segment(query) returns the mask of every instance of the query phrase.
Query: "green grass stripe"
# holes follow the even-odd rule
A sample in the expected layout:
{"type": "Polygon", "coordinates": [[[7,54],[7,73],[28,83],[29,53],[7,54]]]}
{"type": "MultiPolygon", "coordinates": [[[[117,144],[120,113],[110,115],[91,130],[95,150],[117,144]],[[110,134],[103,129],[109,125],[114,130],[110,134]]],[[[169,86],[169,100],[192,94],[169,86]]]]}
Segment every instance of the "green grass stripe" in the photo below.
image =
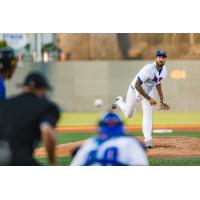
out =
{"type": "MultiPolygon", "coordinates": [[[[56,135],[57,141],[57,145],[61,144],[65,144],[65,143],[78,141],[87,139],[87,138],[96,136],[98,134],[94,133],[60,133],[56,135]]],[[[187,137],[200,138],[200,132],[198,133],[193,133],[189,132],[187,133],[183,132],[185,133],[167,133],[157,134],[159,133],[153,134],[153,137],[176,137],[183,136],[187,137]]],[[[141,133],[129,133],[129,135],[136,136],[143,136],[143,134],[141,133]]],[[[44,145],[42,144],[41,144],[37,147],[41,147],[44,145]]]]}
{"type": "MultiPolygon", "coordinates": [[[[155,125],[170,124],[168,125],[185,124],[193,124],[195,125],[200,124],[200,112],[154,112],[153,115],[153,124],[155,125]]],[[[103,113],[101,112],[91,112],[89,113],[62,113],[61,116],[58,126],[87,126],[92,126],[96,125],[103,113]]],[[[122,118],[126,125],[141,125],[142,123],[142,114],[141,112],[135,113],[137,114],[133,117],[128,119],[125,119],[121,112],[117,112],[122,118]]]]}
{"type": "Polygon", "coordinates": [[[61,144],[65,143],[78,141],[86,139],[95,135],[97,134],[85,133],[66,133],[68,134],[62,133],[64,134],[57,134],[57,144],[61,144]]]}
{"type": "MultiPolygon", "coordinates": [[[[73,142],[82,140],[86,139],[90,137],[96,136],[98,134],[84,133],[70,133],[64,134],[66,133],[60,133],[62,134],[57,134],[57,144],[61,144],[69,142],[73,142]]],[[[200,138],[200,133],[192,133],[188,132],[190,133],[171,133],[153,134],[153,137],[176,137],[183,136],[196,138],[200,138]]],[[[143,136],[143,134],[141,133],[131,133],[128,135],[137,136],[143,136]]]]}
{"type": "MultiPolygon", "coordinates": [[[[151,136],[156,137],[177,137],[182,136],[187,137],[200,138],[200,132],[195,132],[197,133],[193,132],[182,132],[178,133],[180,132],[176,133],[177,132],[173,133],[163,133],[161,134],[157,133],[153,133],[153,135],[151,136]]],[[[130,135],[137,136],[143,136],[143,134],[141,133],[130,133],[130,135]]]]}
{"type": "Polygon", "coordinates": [[[200,158],[182,158],[170,159],[172,158],[168,159],[156,159],[154,158],[149,160],[150,166],[200,166],[200,158]]]}
{"type": "MultiPolygon", "coordinates": [[[[158,159],[152,158],[154,159],[150,159],[149,162],[150,166],[200,166],[200,158],[186,158],[168,159],[158,159]]],[[[68,166],[70,164],[71,160],[71,158],[69,157],[59,157],[57,160],[58,165],[61,166],[68,166]]],[[[48,165],[48,162],[46,157],[42,158],[37,158],[38,161],[43,165],[48,165]]]]}
{"type": "MultiPolygon", "coordinates": [[[[64,166],[69,165],[72,159],[70,158],[72,157],[58,157],[57,160],[57,165],[60,166],[64,166]]],[[[48,159],[45,157],[39,157],[41,158],[37,158],[35,159],[41,163],[41,165],[46,165],[44,166],[48,165],[48,159]]]]}
{"type": "MultiPolygon", "coordinates": [[[[87,138],[96,136],[98,134],[92,133],[59,133],[61,134],[57,134],[57,145],[61,144],[65,144],[65,143],[78,141],[87,139],[87,138]]],[[[200,133],[187,133],[183,132],[185,133],[167,133],[157,134],[159,133],[153,134],[153,137],[176,137],[183,136],[187,137],[200,138],[200,133]]],[[[143,134],[141,133],[131,133],[128,135],[137,136],[143,136],[143,134]]],[[[40,147],[44,145],[39,145],[40,147]]]]}

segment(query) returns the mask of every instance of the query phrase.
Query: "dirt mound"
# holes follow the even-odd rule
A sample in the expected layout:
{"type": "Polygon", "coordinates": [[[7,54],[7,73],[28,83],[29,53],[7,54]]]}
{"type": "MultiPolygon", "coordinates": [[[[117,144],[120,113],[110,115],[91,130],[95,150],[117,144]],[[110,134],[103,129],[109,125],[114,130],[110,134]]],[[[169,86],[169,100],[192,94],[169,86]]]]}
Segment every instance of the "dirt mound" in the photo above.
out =
{"type": "Polygon", "coordinates": [[[154,148],[148,152],[148,156],[151,157],[200,157],[200,138],[182,137],[158,137],[153,139],[154,144],[154,148]]]}
{"type": "MultiPolygon", "coordinates": [[[[80,146],[84,143],[84,140],[80,141],[74,142],[72,142],[64,144],[58,145],[56,147],[56,155],[59,156],[70,156],[72,154],[73,150],[79,147],[80,146]]],[[[43,157],[47,155],[46,150],[43,148],[39,148],[35,150],[34,155],[38,157],[43,157]]]]}
{"type": "MultiPolygon", "coordinates": [[[[200,138],[182,137],[154,137],[153,139],[154,147],[148,153],[148,157],[169,157],[167,158],[174,157],[200,157],[200,138]]],[[[56,155],[59,156],[70,156],[73,150],[75,149],[84,143],[84,139],[83,141],[74,142],[58,145],[57,144],[56,151],[56,155]]],[[[46,152],[44,148],[40,148],[35,151],[35,156],[42,157],[46,156],[46,152]]],[[[141,141],[143,141],[143,137],[136,137],[141,141]]]]}

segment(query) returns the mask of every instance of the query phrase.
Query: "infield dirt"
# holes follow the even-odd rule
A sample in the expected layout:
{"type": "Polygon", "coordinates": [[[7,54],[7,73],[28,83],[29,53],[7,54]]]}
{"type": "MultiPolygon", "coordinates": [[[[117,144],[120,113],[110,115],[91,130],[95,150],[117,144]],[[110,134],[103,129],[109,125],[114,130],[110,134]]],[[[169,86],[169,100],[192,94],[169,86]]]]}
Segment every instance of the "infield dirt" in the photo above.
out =
{"type": "MultiPolygon", "coordinates": [[[[200,138],[182,137],[154,137],[153,140],[154,147],[150,150],[147,152],[149,158],[152,157],[171,158],[171,157],[175,158],[176,157],[180,158],[185,157],[200,157],[200,138]]],[[[56,151],[56,155],[59,156],[71,156],[72,151],[76,148],[80,146],[84,143],[84,140],[80,141],[74,142],[58,145],[57,144],[56,151]]],[[[35,151],[35,156],[42,157],[46,156],[46,152],[44,148],[40,148],[35,151]]],[[[141,141],[143,141],[143,137],[135,137],[137,138],[141,141]]]]}

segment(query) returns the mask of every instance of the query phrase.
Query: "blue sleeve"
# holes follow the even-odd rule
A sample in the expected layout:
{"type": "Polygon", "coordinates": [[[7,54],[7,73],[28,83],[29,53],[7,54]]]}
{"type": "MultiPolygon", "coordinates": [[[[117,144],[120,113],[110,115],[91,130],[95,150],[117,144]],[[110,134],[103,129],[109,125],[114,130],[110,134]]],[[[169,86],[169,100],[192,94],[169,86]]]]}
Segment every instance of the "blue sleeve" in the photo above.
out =
{"type": "Polygon", "coordinates": [[[3,80],[0,79],[0,101],[3,100],[5,100],[6,96],[5,86],[3,80]]]}

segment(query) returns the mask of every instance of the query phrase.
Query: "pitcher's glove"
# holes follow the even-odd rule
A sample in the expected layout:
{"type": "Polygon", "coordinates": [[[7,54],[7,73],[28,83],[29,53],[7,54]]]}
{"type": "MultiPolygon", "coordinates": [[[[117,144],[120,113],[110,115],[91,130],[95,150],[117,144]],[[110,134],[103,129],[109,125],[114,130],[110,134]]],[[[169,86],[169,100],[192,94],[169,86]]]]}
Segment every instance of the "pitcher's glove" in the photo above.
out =
{"type": "Polygon", "coordinates": [[[166,101],[167,100],[164,100],[160,102],[160,105],[159,110],[170,110],[170,107],[166,101]]]}

